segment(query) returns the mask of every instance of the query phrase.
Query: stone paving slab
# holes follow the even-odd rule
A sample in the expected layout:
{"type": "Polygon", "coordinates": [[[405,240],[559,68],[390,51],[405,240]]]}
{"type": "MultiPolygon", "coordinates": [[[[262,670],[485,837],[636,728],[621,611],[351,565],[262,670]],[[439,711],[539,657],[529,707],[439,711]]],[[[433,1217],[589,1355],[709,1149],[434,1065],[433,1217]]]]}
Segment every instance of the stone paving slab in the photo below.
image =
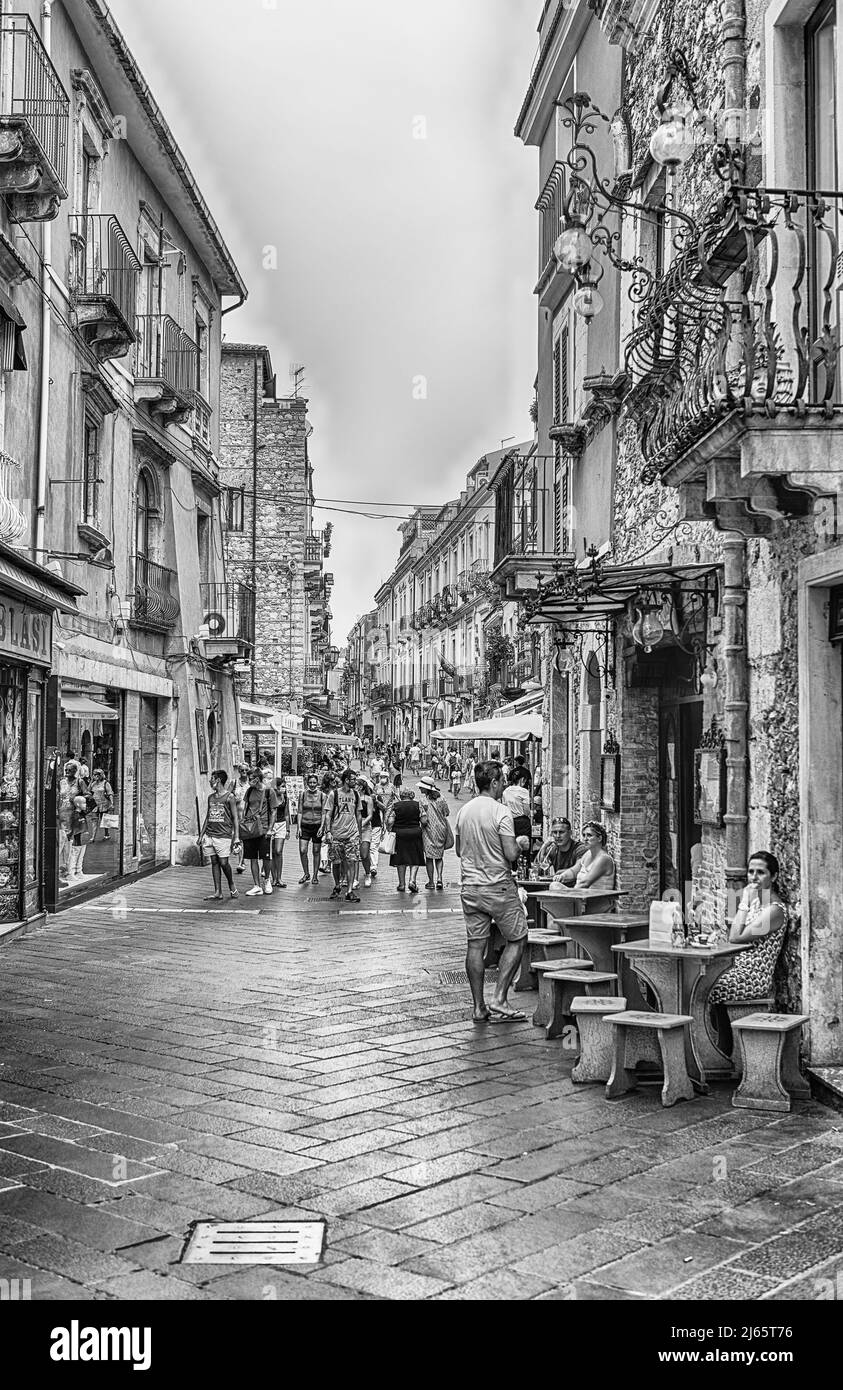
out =
{"type": "Polygon", "coordinates": [[[352,914],[327,901],[327,889],[278,892],[247,912],[204,906],[208,872],[173,869],[122,890],[129,916],[115,923],[110,895],[64,913],[3,947],[4,989],[0,1018],[0,1277],[32,1277],[34,1298],[458,1300],[771,1299],[822,1297],[843,1264],[843,1118],[810,1102],[786,1116],[732,1110],[729,1085],[665,1111],[649,1089],[608,1104],[600,1087],[574,1087],[571,1054],[527,1023],[497,1028],[472,1026],[467,986],[438,984],[442,971],[463,969],[464,934],[454,886],[429,904],[400,905],[387,870],[352,914]],[[320,1267],[182,1266],[185,1235],[197,1219],[246,1220],[326,1218],[328,1255],[320,1267]]]}

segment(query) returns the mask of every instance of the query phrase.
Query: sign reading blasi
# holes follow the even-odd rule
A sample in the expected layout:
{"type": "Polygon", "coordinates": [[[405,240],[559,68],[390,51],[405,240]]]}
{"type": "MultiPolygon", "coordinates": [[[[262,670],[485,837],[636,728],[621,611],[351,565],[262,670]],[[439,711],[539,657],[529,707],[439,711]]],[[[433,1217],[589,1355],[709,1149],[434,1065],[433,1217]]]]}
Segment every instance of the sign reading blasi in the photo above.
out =
{"type": "Polygon", "coordinates": [[[36,664],[50,666],[52,661],[52,614],[34,609],[19,601],[0,596],[0,655],[13,657],[19,660],[36,664]]]}

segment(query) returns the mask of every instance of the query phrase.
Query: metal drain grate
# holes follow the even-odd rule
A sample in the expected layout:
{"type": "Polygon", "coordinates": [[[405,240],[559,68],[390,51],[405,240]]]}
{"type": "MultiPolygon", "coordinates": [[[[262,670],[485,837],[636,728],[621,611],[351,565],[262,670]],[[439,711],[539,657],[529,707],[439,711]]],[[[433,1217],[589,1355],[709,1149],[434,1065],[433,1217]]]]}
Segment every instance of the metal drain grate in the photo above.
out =
{"type": "Polygon", "coordinates": [[[267,1265],[316,1264],[321,1263],[326,1227],[325,1221],[303,1222],[198,1222],[190,1235],[182,1257],[182,1263],[267,1265]]]}
{"type": "MultiPolygon", "coordinates": [[[[436,983],[440,985],[468,985],[468,974],[463,970],[446,970],[438,973],[436,977],[436,983]]],[[[485,972],[485,981],[497,981],[498,972],[496,968],[485,972]]]]}

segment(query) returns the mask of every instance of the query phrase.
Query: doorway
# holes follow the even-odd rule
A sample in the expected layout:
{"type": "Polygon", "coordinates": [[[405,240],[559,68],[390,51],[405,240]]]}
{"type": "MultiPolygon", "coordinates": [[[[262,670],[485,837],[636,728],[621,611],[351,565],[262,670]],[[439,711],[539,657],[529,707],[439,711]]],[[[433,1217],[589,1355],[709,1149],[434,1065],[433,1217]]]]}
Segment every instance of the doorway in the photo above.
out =
{"type": "Polygon", "coordinates": [[[693,881],[694,849],[701,841],[701,827],[694,822],[694,786],[695,770],[694,755],[701,742],[703,727],[703,700],[699,697],[678,696],[668,688],[661,693],[659,715],[660,853],[660,893],[678,889],[684,901],[690,891],[685,888],[693,881]]]}

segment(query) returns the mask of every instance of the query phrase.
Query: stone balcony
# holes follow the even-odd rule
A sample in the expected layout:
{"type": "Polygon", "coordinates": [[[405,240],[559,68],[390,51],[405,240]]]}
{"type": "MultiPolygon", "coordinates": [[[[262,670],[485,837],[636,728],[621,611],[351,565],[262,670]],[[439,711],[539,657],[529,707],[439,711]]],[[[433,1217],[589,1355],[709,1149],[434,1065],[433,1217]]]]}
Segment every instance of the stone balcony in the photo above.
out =
{"type": "Polygon", "coordinates": [[[0,189],[14,222],[51,221],[57,216],[61,202],[68,197],[67,180],[70,101],[36,28],[26,15],[5,14],[0,21],[0,189]]]}
{"type": "Polygon", "coordinates": [[[138,282],[141,266],[118,219],[110,214],[73,216],[69,220],[71,246],[69,285],[75,324],[99,361],[124,357],[136,340],[135,315],[138,282]]]}

